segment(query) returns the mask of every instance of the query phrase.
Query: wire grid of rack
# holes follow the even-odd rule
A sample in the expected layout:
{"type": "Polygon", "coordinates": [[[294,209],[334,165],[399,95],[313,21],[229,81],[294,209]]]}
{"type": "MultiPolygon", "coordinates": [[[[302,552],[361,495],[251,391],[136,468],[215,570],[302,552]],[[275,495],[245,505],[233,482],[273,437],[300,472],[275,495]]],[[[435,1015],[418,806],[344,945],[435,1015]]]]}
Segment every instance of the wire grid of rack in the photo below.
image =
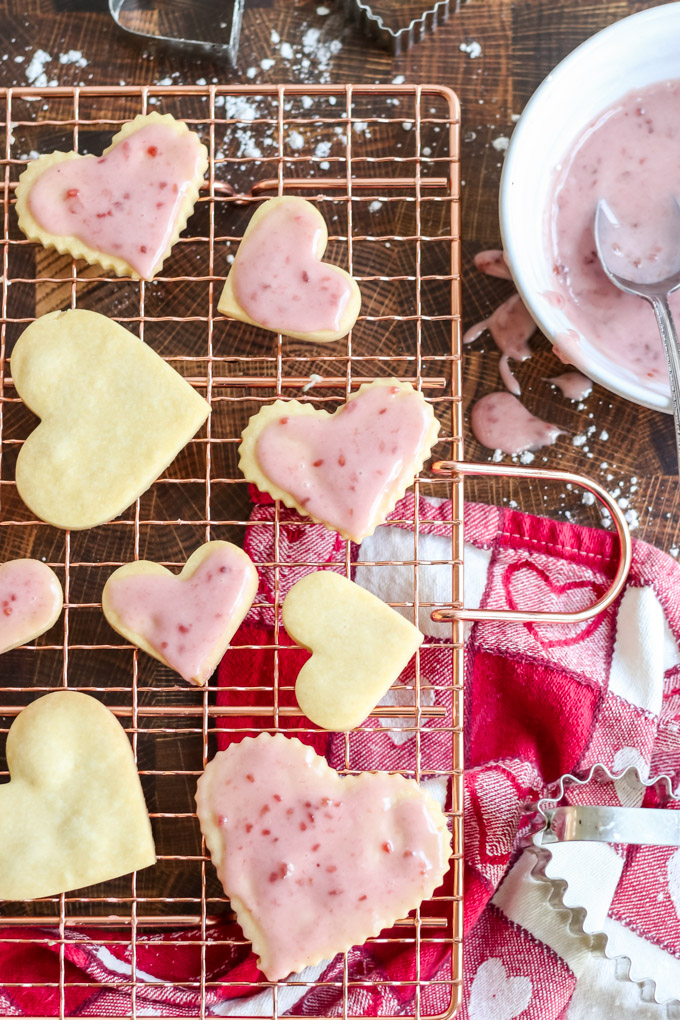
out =
{"type": "MultiPolygon", "coordinates": [[[[2,905],[0,953],[12,936],[57,945],[57,971],[34,983],[56,996],[54,1015],[70,1015],[65,945],[86,928],[89,944],[128,946],[131,972],[107,983],[130,996],[122,1015],[136,1016],[146,978],[136,973],[137,952],[146,940],[191,941],[200,954],[199,973],[190,985],[201,997],[196,1016],[209,1012],[211,982],[205,952],[239,939],[233,932],[220,943],[220,925],[233,918],[205,851],[192,805],[196,779],[215,751],[218,732],[240,734],[255,720],[261,729],[299,733],[304,724],[281,677],[280,578],[289,567],[311,570],[324,565],[309,555],[284,563],[284,511],[251,525],[265,530],[272,554],[256,565],[273,573],[273,596],[256,600],[256,608],[273,612],[273,633],[265,646],[272,657],[272,680],[254,690],[233,679],[217,704],[216,679],[203,690],[186,686],[168,669],[128,645],[109,628],[101,613],[101,590],[112,569],[135,558],[153,559],[176,570],[202,541],[222,538],[242,544],[251,509],[247,485],[237,470],[239,435],[249,416],[276,397],[296,397],[333,410],[364,380],[392,375],[410,379],[431,402],[443,428],[435,456],[462,459],[460,382],[459,117],[455,94],[435,86],[306,86],[25,88],[2,93],[4,218],[0,368],[0,537],[3,560],[28,555],[47,561],[61,578],[65,595],[64,615],[46,636],[0,659],[0,726],[4,735],[20,709],[42,693],[67,686],[93,695],[113,710],[130,735],[153,824],[159,860],[154,868],[91,888],[38,901],[2,905]],[[157,482],[120,519],[86,532],[65,533],[34,519],[17,496],[13,470],[19,447],[37,423],[13,390],[8,359],[17,337],[36,316],[66,307],[83,307],[108,315],[142,338],[192,383],[213,407],[208,423],[157,482]],[[171,113],[197,130],[210,152],[209,177],[188,227],[153,283],[114,278],[26,241],[18,230],[13,203],[14,185],[28,158],[56,149],[99,153],[125,120],[152,110],[171,113]],[[224,319],[215,309],[223,281],[256,201],[282,192],[312,198],[330,226],[327,258],[354,273],[364,294],[361,316],[348,339],[329,345],[307,344],[224,319]]],[[[416,663],[411,706],[378,708],[359,731],[343,735],[345,772],[352,772],[354,739],[372,726],[402,733],[410,761],[404,773],[419,780],[438,775],[449,779],[453,845],[451,885],[386,938],[415,949],[436,942],[452,955],[447,980],[407,982],[402,1016],[450,1016],[459,1004],[461,978],[462,804],[462,623],[457,622],[443,645],[452,667],[446,685],[434,683],[434,705],[421,698],[420,659],[432,642],[426,641],[416,663]],[[424,767],[432,735],[451,737],[445,769],[424,767]]],[[[451,556],[433,566],[451,565],[453,602],[462,592],[462,478],[424,476],[414,484],[412,542],[404,560],[364,562],[377,572],[396,564],[413,572],[413,599],[395,604],[415,620],[435,606],[419,599],[420,504],[426,495],[450,498],[451,556]]],[[[349,577],[356,565],[357,547],[344,542],[343,563],[349,577]]],[[[340,985],[345,1016],[352,982],[346,960],[340,985]]],[[[280,1013],[280,984],[269,985],[272,1017],[280,1013]]]]}

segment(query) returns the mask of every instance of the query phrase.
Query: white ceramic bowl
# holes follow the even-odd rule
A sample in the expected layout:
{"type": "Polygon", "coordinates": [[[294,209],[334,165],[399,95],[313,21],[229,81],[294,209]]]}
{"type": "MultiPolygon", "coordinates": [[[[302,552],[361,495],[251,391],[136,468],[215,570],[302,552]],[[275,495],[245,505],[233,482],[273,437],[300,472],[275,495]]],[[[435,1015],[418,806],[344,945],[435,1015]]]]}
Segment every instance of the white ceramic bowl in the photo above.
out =
{"type": "Polygon", "coordinates": [[[554,289],[550,261],[545,249],[545,217],[553,186],[553,170],[592,119],[629,91],[669,79],[680,78],[680,1],[644,10],[615,23],[588,39],[564,59],[541,84],[525,108],[515,128],[506,155],[500,190],[500,220],[503,243],[512,276],[525,304],[542,331],[564,354],[567,361],[613,392],[645,406],[671,412],[670,395],[651,388],[595,349],[580,331],[580,344],[567,344],[560,337],[573,327],[564,311],[552,306],[545,294],[554,289]]]}

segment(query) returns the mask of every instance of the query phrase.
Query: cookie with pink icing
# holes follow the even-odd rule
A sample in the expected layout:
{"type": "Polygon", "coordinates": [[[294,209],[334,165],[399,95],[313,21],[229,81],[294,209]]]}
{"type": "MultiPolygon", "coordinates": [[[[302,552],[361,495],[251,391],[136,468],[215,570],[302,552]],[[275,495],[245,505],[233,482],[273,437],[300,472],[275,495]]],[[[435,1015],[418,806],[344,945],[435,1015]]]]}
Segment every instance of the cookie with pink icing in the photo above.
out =
{"type": "Polygon", "coordinates": [[[126,123],[100,156],[57,151],[30,162],[16,185],[18,226],[29,239],[122,276],[150,280],[158,273],[192,213],[208,163],[208,151],[194,132],[168,114],[152,113],[126,123]]]}
{"type": "Polygon", "coordinates": [[[61,613],[63,606],[63,591],[58,578],[54,571],[44,563],[34,559],[27,558],[8,561],[0,566],[0,654],[31,641],[51,628],[61,613]]]}
{"type": "Polygon", "coordinates": [[[256,738],[247,738],[215,756],[198,782],[196,797],[198,818],[217,873],[268,980],[279,980],[377,935],[433,894],[446,873],[451,849],[446,819],[437,802],[413,781],[396,774],[365,772],[343,778],[309,747],[294,738],[263,733],[256,738]]]}
{"type": "Polygon", "coordinates": [[[286,196],[270,199],[259,206],[248,225],[226,280],[218,305],[220,312],[233,318],[299,339],[329,342],[343,338],[353,327],[360,311],[361,295],[357,283],[346,271],[322,260],[327,246],[328,234],[325,221],[313,204],[302,198],[286,196]]]}
{"type": "Polygon", "coordinates": [[[239,466],[247,480],[297,511],[359,543],[384,521],[427,460],[438,437],[440,427],[428,402],[408,383],[389,378],[362,385],[334,414],[295,400],[268,404],[252,417],[242,435],[239,466]]]}
{"type": "Polygon", "coordinates": [[[192,554],[178,576],[161,565],[150,561],[137,561],[118,568],[107,580],[102,597],[103,611],[110,625],[125,638],[178,673],[189,682],[202,686],[209,679],[253,601],[258,587],[257,571],[249,557],[243,550],[228,542],[214,541],[202,546],[192,554]]]}

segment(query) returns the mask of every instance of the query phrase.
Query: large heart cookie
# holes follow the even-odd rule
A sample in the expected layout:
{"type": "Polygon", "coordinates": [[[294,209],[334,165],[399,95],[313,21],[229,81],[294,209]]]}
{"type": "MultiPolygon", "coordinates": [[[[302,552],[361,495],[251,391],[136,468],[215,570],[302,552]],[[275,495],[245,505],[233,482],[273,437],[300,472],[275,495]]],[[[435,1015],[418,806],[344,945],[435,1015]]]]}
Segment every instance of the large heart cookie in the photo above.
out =
{"type": "Polygon", "coordinates": [[[439,425],[428,402],[411,385],[394,379],[382,379],[362,386],[334,414],[294,400],[265,405],[249,422],[242,435],[239,466],[246,478],[260,489],[354,542],[360,542],[384,521],[422,467],[438,437],[439,425]]]}
{"type": "Polygon", "coordinates": [[[73,691],[63,690],[40,697],[21,712],[10,728],[7,739],[6,754],[11,781],[0,786],[0,899],[16,900],[48,896],[98,883],[150,866],[156,859],[151,827],[129,740],[113,714],[95,698],[73,691]]]}
{"type": "Polygon", "coordinates": [[[186,125],[167,114],[152,113],[125,124],[100,157],[72,152],[53,152],[30,163],[20,178],[16,190],[18,223],[25,236],[45,246],[101,266],[119,276],[150,279],[159,271],[191,214],[209,161],[206,148],[186,125]]]}
{"type": "Polygon", "coordinates": [[[329,342],[345,336],[353,327],[360,309],[361,295],[355,280],[339,267],[321,261],[327,245],[328,234],[324,218],[310,202],[298,197],[278,197],[265,202],[255,212],[242,239],[218,304],[218,311],[233,318],[299,339],[329,342]]]}
{"type": "Polygon", "coordinates": [[[202,686],[210,678],[236,630],[253,602],[258,586],[258,574],[248,555],[235,545],[220,540],[204,544],[193,553],[177,577],[159,563],[139,561],[124,565],[111,575],[104,588],[102,598],[103,611],[111,626],[128,640],[177,672],[188,681],[202,686]]]}
{"type": "Polygon", "coordinates": [[[80,309],[43,315],[24,331],[11,355],[11,373],[16,390],[29,408],[43,420],[21,447],[16,467],[16,483],[21,498],[39,518],[60,528],[80,530],[102,524],[116,517],[152,484],[206,420],[211,408],[200,395],[150,348],[118,324],[96,313],[80,309]]]}
{"type": "Polygon", "coordinates": [[[390,688],[423,641],[423,634],[400,614],[365,589],[338,574],[328,571],[319,571],[304,577],[291,588],[284,601],[282,615],[285,628],[292,639],[313,653],[298,674],[295,690],[299,706],[308,718],[325,729],[348,730],[360,724],[390,688]]]}
{"type": "Polygon", "coordinates": [[[44,563],[34,559],[16,559],[0,565],[0,654],[26,643],[49,630],[59,617],[63,606],[63,594],[60,582],[53,570],[44,563]]]}
{"type": "Polygon", "coordinates": [[[435,801],[414,782],[400,775],[366,772],[343,778],[316,753],[296,739],[263,733],[255,739],[247,738],[215,756],[199,780],[196,795],[198,818],[218,875],[266,976],[273,981],[364,942],[430,897],[446,873],[450,851],[450,837],[444,815],[435,801]]]}

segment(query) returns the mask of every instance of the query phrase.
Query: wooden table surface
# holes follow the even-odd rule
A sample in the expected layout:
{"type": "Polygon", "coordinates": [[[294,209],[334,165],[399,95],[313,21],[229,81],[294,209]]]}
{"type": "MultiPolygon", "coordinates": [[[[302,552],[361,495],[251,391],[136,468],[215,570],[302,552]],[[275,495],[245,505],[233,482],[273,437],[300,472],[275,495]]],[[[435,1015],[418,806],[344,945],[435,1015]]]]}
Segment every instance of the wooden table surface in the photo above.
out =
{"type": "MultiPolygon", "coordinates": [[[[475,252],[500,245],[497,205],[504,142],[529,97],[550,69],[580,42],[615,19],[656,4],[614,0],[468,0],[445,26],[403,55],[394,59],[371,44],[343,17],[340,0],[247,0],[237,72],[207,58],[168,49],[141,50],[113,24],[103,0],[5,0],[0,15],[2,46],[0,86],[26,85],[40,73],[61,84],[288,82],[391,82],[399,75],[406,81],[450,85],[461,99],[463,132],[462,156],[464,264],[464,321],[467,326],[487,316],[512,289],[510,283],[478,275],[471,263],[475,252]],[[319,29],[322,51],[310,45],[309,29],[319,29]]],[[[533,358],[517,369],[527,407],[566,430],[555,446],[537,454],[535,463],[588,473],[622,498],[636,535],[674,552],[680,543],[675,449],[671,417],[629,403],[596,386],[582,409],[556,395],[543,380],[559,371],[559,363],[538,332],[532,342],[533,358]]],[[[563,487],[500,482],[470,484],[468,495],[527,509],[595,524],[599,515],[563,487]]],[[[488,335],[465,353],[464,392],[466,411],[478,397],[499,388],[496,348],[488,335]]],[[[408,0],[379,1],[394,26],[416,14],[424,5],[408,0]]],[[[492,453],[475,442],[466,423],[466,459],[488,461],[492,453]]]]}

